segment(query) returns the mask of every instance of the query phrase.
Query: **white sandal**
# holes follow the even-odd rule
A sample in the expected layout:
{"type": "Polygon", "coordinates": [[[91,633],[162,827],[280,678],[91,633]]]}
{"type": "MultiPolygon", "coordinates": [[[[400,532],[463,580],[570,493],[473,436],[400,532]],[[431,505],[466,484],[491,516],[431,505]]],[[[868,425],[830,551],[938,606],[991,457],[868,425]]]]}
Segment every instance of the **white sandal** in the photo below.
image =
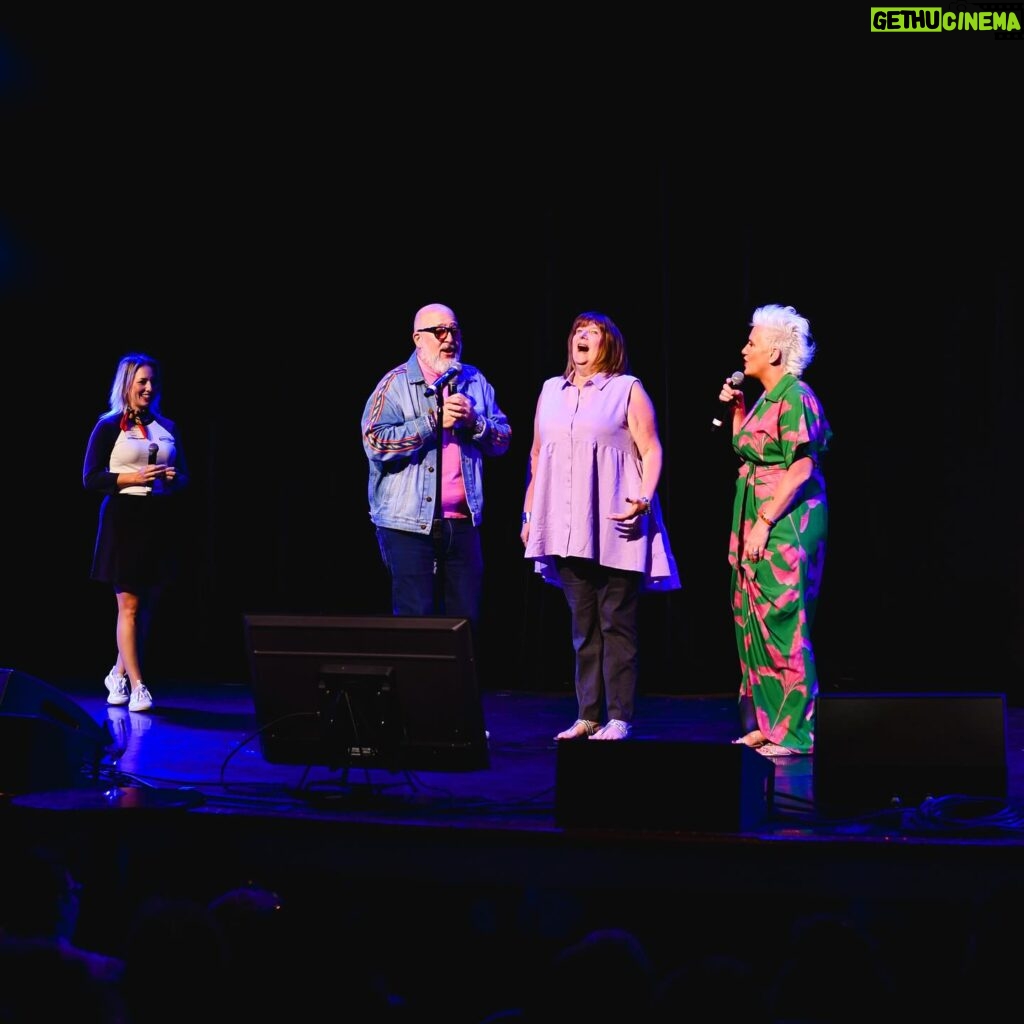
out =
{"type": "Polygon", "coordinates": [[[783,746],[768,742],[753,748],[758,753],[767,757],[794,756],[794,751],[783,746]]]}
{"type": "Polygon", "coordinates": [[[629,736],[631,729],[630,724],[622,720],[614,719],[610,719],[607,724],[589,737],[591,740],[620,740],[625,739],[629,736]]]}
{"type": "Polygon", "coordinates": [[[585,737],[592,737],[599,729],[599,723],[581,719],[577,719],[569,728],[559,733],[555,737],[556,740],[570,740],[579,739],[585,737]]]}

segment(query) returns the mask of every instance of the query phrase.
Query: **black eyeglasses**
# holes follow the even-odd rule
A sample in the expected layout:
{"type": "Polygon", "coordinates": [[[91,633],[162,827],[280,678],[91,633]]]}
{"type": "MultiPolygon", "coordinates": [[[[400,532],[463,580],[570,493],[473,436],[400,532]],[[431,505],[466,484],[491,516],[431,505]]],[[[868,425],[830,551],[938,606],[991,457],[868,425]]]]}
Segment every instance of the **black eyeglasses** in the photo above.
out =
{"type": "Polygon", "coordinates": [[[437,340],[443,341],[450,332],[454,338],[461,338],[461,328],[456,324],[451,325],[440,325],[429,327],[422,327],[417,329],[417,333],[429,332],[433,334],[437,340]]]}

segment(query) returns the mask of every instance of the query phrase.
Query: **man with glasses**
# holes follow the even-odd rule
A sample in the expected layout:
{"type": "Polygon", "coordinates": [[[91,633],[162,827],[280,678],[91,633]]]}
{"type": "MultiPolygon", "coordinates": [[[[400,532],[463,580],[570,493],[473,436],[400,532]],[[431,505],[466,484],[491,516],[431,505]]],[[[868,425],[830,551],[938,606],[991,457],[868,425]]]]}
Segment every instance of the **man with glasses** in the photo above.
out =
{"type": "Polygon", "coordinates": [[[481,601],[483,563],[479,531],[483,508],[483,457],[501,455],[508,451],[512,429],[497,403],[493,387],[476,367],[461,363],[462,333],[453,310],[436,302],[420,308],[414,318],[412,338],[415,347],[407,361],[384,374],[367,401],[362,414],[363,447],[369,461],[369,515],[376,529],[382,559],[391,576],[394,615],[444,615],[467,618],[477,628],[481,601]]]}

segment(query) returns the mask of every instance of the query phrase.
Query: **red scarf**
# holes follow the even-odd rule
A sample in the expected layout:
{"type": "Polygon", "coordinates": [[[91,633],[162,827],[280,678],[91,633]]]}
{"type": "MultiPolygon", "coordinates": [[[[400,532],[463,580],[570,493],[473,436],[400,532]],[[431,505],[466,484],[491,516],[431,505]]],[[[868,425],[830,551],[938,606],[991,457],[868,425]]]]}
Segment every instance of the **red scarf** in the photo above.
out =
{"type": "Polygon", "coordinates": [[[129,432],[134,426],[138,426],[141,431],[143,437],[148,437],[148,433],[146,429],[146,425],[154,420],[154,415],[148,410],[135,410],[128,407],[123,414],[120,423],[120,429],[125,432],[129,432]]]}

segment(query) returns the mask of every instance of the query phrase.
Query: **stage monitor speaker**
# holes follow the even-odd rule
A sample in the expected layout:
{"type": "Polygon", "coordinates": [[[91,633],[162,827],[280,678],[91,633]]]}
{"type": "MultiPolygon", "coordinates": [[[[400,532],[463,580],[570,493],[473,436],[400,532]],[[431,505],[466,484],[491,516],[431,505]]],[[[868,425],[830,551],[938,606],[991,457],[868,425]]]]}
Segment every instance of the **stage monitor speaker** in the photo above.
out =
{"type": "Polygon", "coordinates": [[[105,750],[110,743],[109,733],[63,692],[40,680],[14,669],[0,668],[0,794],[15,794],[73,787],[81,784],[84,772],[91,768],[94,773],[105,750]]]}
{"type": "Polygon", "coordinates": [[[816,812],[834,816],[866,813],[898,806],[915,807],[929,797],[963,795],[1007,799],[1006,704],[1004,693],[850,693],[819,695],[816,702],[815,745],[813,760],[813,793],[816,812]]]}
{"type": "Polygon", "coordinates": [[[768,818],[774,794],[774,763],[745,746],[728,743],[654,741],[636,739],[618,742],[562,741],[557,746],[556,785],[556,823],[566,828],[613,828],[664,831],[746,831],[755,829],[768,818]]]}

